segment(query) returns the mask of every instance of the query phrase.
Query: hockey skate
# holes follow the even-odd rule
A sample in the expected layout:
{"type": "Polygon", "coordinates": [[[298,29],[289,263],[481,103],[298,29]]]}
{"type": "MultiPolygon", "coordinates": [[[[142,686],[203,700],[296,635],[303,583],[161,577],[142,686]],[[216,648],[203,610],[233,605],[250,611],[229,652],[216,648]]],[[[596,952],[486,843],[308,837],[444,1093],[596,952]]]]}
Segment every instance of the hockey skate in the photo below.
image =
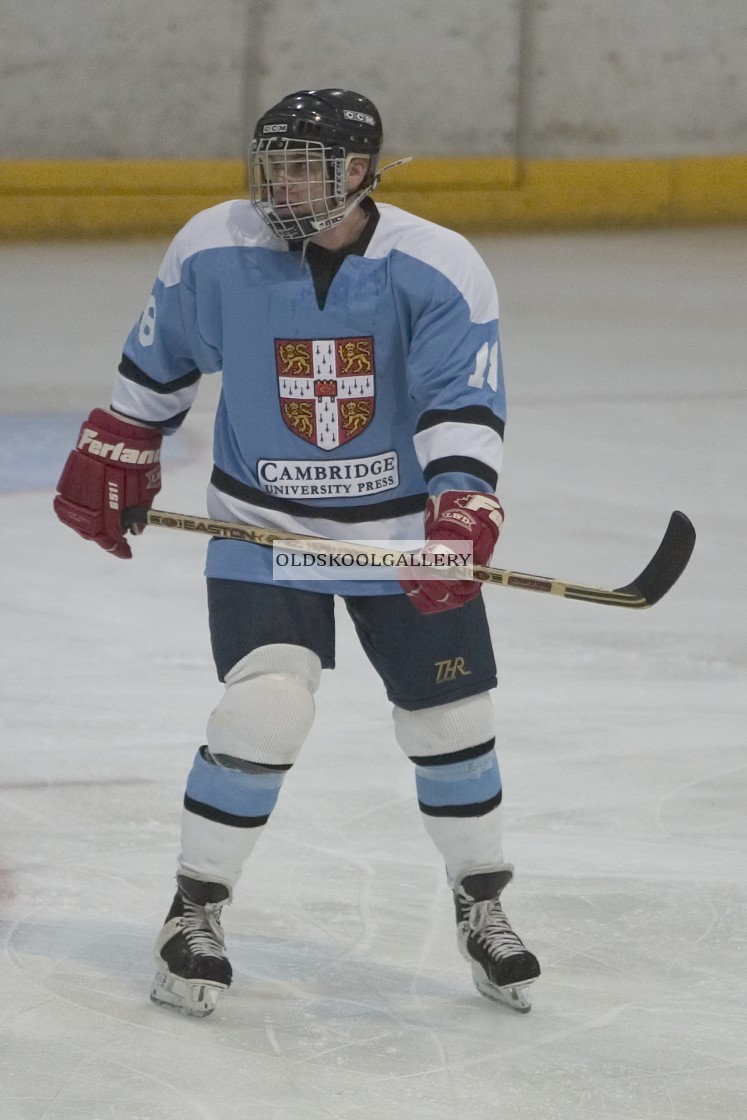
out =
{"type": "Polygon", "coordinates": [[[478,991],[488,998],[525,1013],[531,1009],[531,991],[529,987],[540,974],[539,962],[512,929],[500,903],[501,892],[511,880],[513,871],[510,866],[477,869],[462,876],[455,882],[454,895],[456,911],[458,944],[462,954],[472,967],[472,977],[478,991]]]}
{"type": "Polygon", "coordinates": [[[224,936],[220,921],[221,907],[230,900],[230,889],[223,884],[202,881],[183,875],[177,875],[178,889],[155,946],[155,956],[158,967],[151,991],[151,999],[159,1005],[171,1007],[191,1016],[204,1017],[214,1012],[219,997],[231,984],[232,970],[224,950],[224,936]]]}

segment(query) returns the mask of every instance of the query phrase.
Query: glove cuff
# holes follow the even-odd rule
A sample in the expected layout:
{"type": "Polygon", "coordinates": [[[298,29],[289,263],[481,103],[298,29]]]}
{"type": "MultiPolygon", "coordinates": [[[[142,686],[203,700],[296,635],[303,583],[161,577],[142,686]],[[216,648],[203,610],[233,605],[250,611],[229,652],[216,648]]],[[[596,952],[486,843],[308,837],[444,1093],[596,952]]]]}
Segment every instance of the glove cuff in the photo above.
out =
{"type": "Polygon", "coordinates": [[[164,434],[159,429],[152,429],[130,423],[102,409],[94,409],[81,428],[76,445],[77,451],[100,462],[118,464],[131,469],[151,469],[160,462],[160,450],[164,434]]]}

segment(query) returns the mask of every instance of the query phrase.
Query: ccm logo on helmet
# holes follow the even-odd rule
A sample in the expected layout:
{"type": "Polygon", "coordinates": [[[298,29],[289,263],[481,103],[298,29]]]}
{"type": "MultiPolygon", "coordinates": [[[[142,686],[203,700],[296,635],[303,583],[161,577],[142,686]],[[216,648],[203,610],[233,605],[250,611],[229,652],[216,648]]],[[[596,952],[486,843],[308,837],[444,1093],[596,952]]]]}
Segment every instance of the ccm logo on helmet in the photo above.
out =
{"type": "Polygon", "coordinates": [[[349,110],[344,110],[343,116],[344,114],[345,119],[367,124],[374,127],[376,123],[374,118],[370,115],[362,112],[349,110]]]}
{"type": "Polygon", "coordinates": [[[287,131],[287,124],[283,123],[277,124],[268,124],[263,126],[263,134],[274,133],[283,133],[287,131]]]}
{"type": "Polygon", "coordinates": [[[135,448],[127,448],[123,441],[116,444],[103,443],[95,438],[98,434],[95,430],[84,428],[78,441],[77,448],[92,456],[130,464],[143,465],[160,462],[160,449],[155,449],[139,451],[135,448]]]}

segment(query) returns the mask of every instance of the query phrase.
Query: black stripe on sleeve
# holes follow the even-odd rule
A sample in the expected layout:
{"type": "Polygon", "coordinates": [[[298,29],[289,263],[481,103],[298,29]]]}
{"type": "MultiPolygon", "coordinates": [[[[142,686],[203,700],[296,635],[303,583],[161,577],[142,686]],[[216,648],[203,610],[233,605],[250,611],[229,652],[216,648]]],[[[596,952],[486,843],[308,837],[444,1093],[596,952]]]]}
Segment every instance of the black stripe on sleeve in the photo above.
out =
{"type": "Polygon", "coordinates": [[[490,740],[478,745],[458,751],[432,756],[410,756],[410,760],[416,765],[428,767],[446,765],[469,760],[480,757],[488,753],[493,749],[495,742],[495,737],[490,740]]]}
{"type": "Polygon", "coordinates": [[[487,406],[475,405],[456,409],[435,409],[426,411],[420,416],[416,428],[416,434],[444,422],[472,424],[489,427],[503,439],[505,422],[501,419],[487,406]]]}
{"type": "Polygon", "coordinates": [[[121,410],[121,408],[112,406],[112,411],[123,418],[132,420],[139,424],[155,429],[163,431],[168,435],[180,427],[189,412],[189,408],[176,415],[167,419],[158,421],[147,420],[140,416],[134,416],[121,410]]]}
{"type": "Polygon", "coordinates": [[[502,798],[502,789],[492,798],[484,802],[463,805],[447,806],[431,806],[419,801],[419,807],[422,813],[429,816],[460,818],[478,817],[486,814],[501,804],[502,798]]]}
{"type": "Polygon", "coordinates": [[[452,473],[461,473],[471,475],[484,481],[494,490],[497,486],[498,476],[497,472],[482,461],[468,456],[452,455],[432,460],[424,469],[423,473],[426,483],[439,474],[452,473]]]}
{"type": "Polygon", "coordinates": [[[269,820],[269,814],[255,817],[245,817],[231,814],[195,800],[185,794],[184,801],[184,808],[196,815],[211,821],[238,828],[251,828],[263,826],[269,820]]]}
{"type": "Polygon", "coordinates": [[[118,368],[121,375],[126,379],[144,387],[156,393],[164,395],[179,391],[192,385],[200,379],[201,375],[200,370],[194,369],[182,376],[165,383],[160,382],[152,378],[143,371],[124,354],[118,368]]]}
{"type": "Polygon", "coordinates": [[[328,519],[347,524],[387,519],[423,511],[427,500],[427,494],[421,494],[386,500],[369,504],[315,506],[274,496],[241,482],[215,466],[211,478],[213,485],[222,492],[258,507],[275,510],[299,517],[328,519]]]}

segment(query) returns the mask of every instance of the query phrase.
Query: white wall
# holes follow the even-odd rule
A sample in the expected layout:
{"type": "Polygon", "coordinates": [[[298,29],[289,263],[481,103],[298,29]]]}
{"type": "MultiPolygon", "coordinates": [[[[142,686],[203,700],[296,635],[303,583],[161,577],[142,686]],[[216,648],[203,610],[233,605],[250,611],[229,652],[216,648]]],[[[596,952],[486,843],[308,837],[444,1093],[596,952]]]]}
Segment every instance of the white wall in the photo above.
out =
{"type": "Polygon", "coordinates": [[[536,157],[666,155],[747,152],[747,1],[739,0],[530,0],[531,44],[526,64],[528,96],[526,154],[536,157]]]}
{"type": "Polygon", "coordinates": [[[319,0],[305,0],[297,5],[272,3],[265,18],[260,106],[270,104],[293,89],[322,85],[358,89],[374,99],[382,114],[389,150],[437,155],[512,153],[516,141],[520,0],[319,0]],[[309,42],[319,42],[319,52],[308,51],[309,42]]]}
{"type": "Polygon", "coordinates": [[[5,158],[205,158],[233,156],[239,152],[248,68],[245,61],[252,53],[246,37],[248,5],[242,0],[3,0],[0,18],[0,157],[5,158]]]}
{"type": "Polygon", "coordinates": [[[0,15],[0,158],[228,158],[241,156],[255,115],[283,94],[308,85],[346,85],[371,95],[384,115],[388,150],[421,154],[496,154],[537,158],[747,152],[747,2],[741,0],[462,0],[238,0],[5,0],[0,15]]]}

